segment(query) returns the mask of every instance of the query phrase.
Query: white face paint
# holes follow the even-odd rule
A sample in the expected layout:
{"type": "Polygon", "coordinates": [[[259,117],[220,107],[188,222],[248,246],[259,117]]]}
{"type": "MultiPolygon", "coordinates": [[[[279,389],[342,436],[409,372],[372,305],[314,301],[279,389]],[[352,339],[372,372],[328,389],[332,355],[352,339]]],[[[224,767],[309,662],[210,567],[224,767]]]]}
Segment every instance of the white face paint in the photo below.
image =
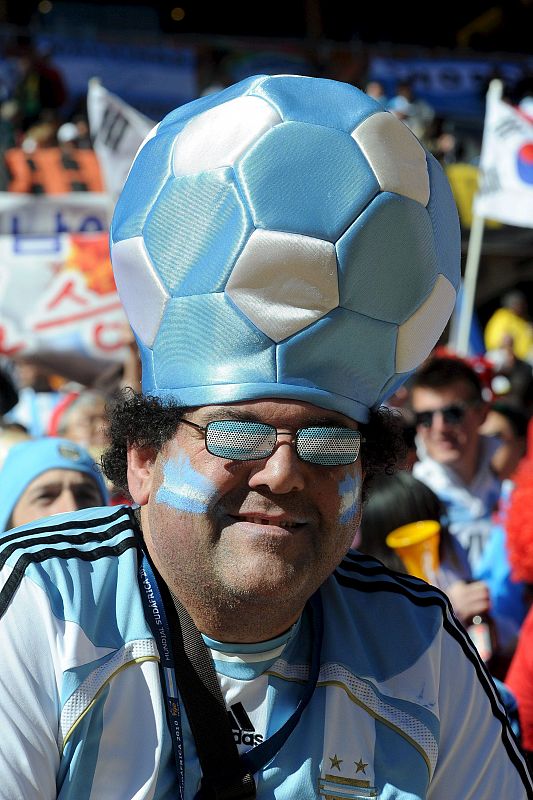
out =
{"type": "Polygon", "coordinates": [[[339,483],[338,489],[340,498],[339,513],[339,522],[342,524],[348,524],[356,520],[358,514],[360,509],[361,487],[361,476],[358,470],[355,475],[348,473],[339,483]]]}
{"type": "Polygon", "coordinates": [[[177,510],[197,514],[201,514],[206,512],[217,493],[215,484],[192,467],[190,460],[183,452],[179,451],[177,460],[169,459],[165,464],[163,472],[164,479],[157,492],[156,502],[165,504],[177,510]]]}

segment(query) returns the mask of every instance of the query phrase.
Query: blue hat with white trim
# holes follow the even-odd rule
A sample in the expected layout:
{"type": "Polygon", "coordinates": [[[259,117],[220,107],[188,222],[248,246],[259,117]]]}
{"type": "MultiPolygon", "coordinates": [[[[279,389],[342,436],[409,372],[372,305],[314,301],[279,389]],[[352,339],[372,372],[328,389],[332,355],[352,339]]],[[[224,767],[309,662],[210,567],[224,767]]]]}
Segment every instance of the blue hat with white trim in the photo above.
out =
{"type": "Polygon", "coordinates": [[[443,169],[402,122],[363,92],[350,85],[331,80],[287,75],[251,77],[223,91],[200,98],[170,113],[152,130],[137,154],[115,210],[111,231],[111,252],[117,288],[136,337],[142,360],[144,393],[194,406],[268,398],[296,399],[340,412],[362,423],[430,354],[452,313],[460,278],[460,231],[456,207],[443,169]]]}

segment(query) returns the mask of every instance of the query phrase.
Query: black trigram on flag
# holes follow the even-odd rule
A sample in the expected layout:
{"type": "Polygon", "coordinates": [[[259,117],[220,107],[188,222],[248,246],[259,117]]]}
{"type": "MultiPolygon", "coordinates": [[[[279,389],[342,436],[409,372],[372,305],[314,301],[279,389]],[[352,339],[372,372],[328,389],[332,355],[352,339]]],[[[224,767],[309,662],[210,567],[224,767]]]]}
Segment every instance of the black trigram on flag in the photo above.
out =
{"type": "Polygon", "coordinates": [[[118,149],[123,138],[130,124],[124,114],[118,108],[108,105],[105,110],[98,130],[95,139],[104,144],[110,149],[114,151],[118,149]]]}

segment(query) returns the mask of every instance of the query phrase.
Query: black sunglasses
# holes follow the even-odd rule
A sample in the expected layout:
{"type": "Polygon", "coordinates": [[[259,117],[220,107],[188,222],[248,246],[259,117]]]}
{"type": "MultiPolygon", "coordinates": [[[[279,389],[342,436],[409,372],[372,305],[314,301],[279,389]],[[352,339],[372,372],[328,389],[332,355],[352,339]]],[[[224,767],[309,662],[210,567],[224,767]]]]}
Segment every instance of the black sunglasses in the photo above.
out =
{"type": "Polygon", "coordinates": [[[467,409],[476,403],[454,403],[439,409],[424,411],[415,413],[415,423],[417,427],[420,426],[430,428],[433,423],[433,418],[436,413],[441,414],[444,422],[450,425],[458,425],[463,422],[467,409]]]}

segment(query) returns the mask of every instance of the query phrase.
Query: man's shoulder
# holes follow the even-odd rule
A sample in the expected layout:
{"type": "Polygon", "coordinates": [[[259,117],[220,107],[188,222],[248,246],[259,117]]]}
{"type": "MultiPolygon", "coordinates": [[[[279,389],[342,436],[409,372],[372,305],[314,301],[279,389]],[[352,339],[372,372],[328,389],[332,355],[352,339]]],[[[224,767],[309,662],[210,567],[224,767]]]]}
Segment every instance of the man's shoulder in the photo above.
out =
{"type": "Polygon", "coordinates": [[[76,512],[54,515],[5,532],[0,539],[0,568],[1,579],[0,605],[10,599],[25,576],[44,586],[47,581],[56,586],[67,573],[85,574],[90,582],[97,581],[104,571],[113,570],[113,562],[123,554],[139,545],[135,530],[135,522],[131,508],[127,506],[84,509],[76,512]]]}
{"type": "Polygon", "coordinates": [[[74,512],[58,514],[40,519],[22,526],[6,531],[0,535],[0,566],[14,553],[33,553],[42,555],[43,551],[49,551],[51,556],[56,552],[59,556],[63,548],[81,548],[89,551],[92,544],[95,547],[111,542],[117,536],[123,539],[132,536],[136,526],[132,510],[129,506],[105,506],[82,509],[74,512]]]}
{"type": "Polygon", "coordinates": [[[416,618],[418,627],[426,627],[431,638],[442,625],[443,617],[449,612],[449,602],[444,592],[423,580],[411,575],[394,571],[383,565],[379,560],[355,550],[350,550],[334,572],[327,583],[333,596],[337,594],[342,598],[341,602],[347,604],[348,614],[356,618],[356,625],[360,627],[363,617],[365,626],[381,630],[385,621],[387,625],[409,626],[416,618]]]}
{"type": "Polygon", "coordinates": [[[456,632],[448,599],[444,593],[424,581],[410,575],[394,572],[375,559],[354,550],[349,552],[322,588],[324,612],[324,657],[333,663],[344,663],[354,674],[371,676],[380,681],[408,671],[423,659],[438,660],[440,651],[439,642],[447,630],[455,637],[456,632]]]}
{"type": "Polygon", "coordinates": [[[84,509],[73,513],[55,515],[6,532],[0,540],[0,618],[14,603],[20,614],[32,609],[36,617],[50,619],[75,621],[89,632],[102,621],[98,608],[105,602],[109,620],[114,619],[119,613],[128,618],[136,572],[139,540],[131,507],[123,506],[84,509]]]}
{"type": "Polygon", "coordinates": [[[334,582],[341,590],[356,593],[361,593],[366,601],[370,602],[370,596],[379,594],[401,596],[406,598],[407,602],[417,607],[433,606],[441,610],[448,605],[447,596],[440,589],[417,577],[391,569],[374,557],[353,549],[348,552],[329,579],[329,583],[334,582]]]}

